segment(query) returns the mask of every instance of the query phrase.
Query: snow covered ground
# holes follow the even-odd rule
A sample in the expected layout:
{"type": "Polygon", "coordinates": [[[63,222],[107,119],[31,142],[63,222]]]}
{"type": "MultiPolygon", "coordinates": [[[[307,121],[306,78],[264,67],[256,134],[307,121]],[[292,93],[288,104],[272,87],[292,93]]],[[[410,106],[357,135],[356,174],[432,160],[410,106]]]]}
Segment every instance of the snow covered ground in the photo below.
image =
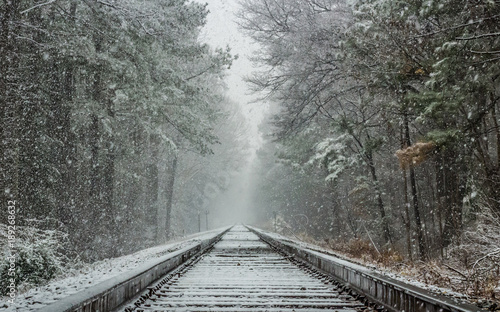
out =
{"type": "Polygon", "coordinates": [[[30,289],[23,293],[18,294],[12,306],[8,304],[7,297],[3,297],[0,307],[0,311],[4,312],[20,311],[25,312],[34,311],[63,298],[96,285],[104,281],[136,268],[151,260],[194,244],[204,239],[211,238],[227,228],[224,228],[192,235],[173,242],[139,251],[135,253],[117,258],[107,259],[89,264],[77,269],[73,269],[65,273],[46,285],[30,289]]]}

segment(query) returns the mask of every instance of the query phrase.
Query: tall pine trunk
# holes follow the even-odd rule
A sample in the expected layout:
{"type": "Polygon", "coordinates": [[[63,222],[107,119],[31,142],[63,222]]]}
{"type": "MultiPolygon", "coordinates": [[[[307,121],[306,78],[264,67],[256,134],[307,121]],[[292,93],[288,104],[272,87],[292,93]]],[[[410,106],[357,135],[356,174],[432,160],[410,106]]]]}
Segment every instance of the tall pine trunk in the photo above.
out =
{"type": "Polygon", "coordinates": [[[391,234],[388,226],[385,208],[382,197],[382,192],[380,191],[380,187],[378,177],[376,171],[375,165],[373,159],[373,153],[370,151],[365,154],[370,171],[375,187],[375,191],[377,202],[377,207],[378,207],[382,223],[383,236],[385,243],[392,242],[391,234]]]}
{"type": "Polygon", "coordinates": [[[496,148],[494,154],[496,154],[496,160],[493,164],[493,172],[490,176],[488,185],[490,196],[490,204],[492,207],[496,207],[497,212],[500,212],[500,135],[499,118],[497,110],[499,99],[494,97],[496,96],[492,93],[490,93],[490,100],[492,103],[492,108],[491,113],[493,124],[496,148]]]}
{"type": "MultiPolygon", "coordinates": [[[[74,74],[75,70],[74,65],[70,59],[66,59],[62,65],[59,74],[61,78],[59,94],[59,107],[55,112],[55,119],[57,128],[55,132],[57,135],[56,141],[60,142],[59,154],[56,159],[61,175],[59,182],[59,186],[58,209],[57,213],[58,219],[64,224],[71,225],[74,211],[74,193],[75,175],[74,175],[76,159],[76,138],[71,128],[71,123],[72,103],[75,90],[74,74]]],[[[70,25],[74,27],[76,20],[77,1],[72,1],[70,5],[69,16],[70,14],[70,25]]]]}
{"type": "MultiPolygon", "coordinates": [[[[413,257],[412,253],[411,234],[411,220],[409,211],[410,203],[408,195],[408,180],[406,170],[404,167],[402,171],[403,178],[404,206],[405,204],[404,210],[405,214],[402,218],[405,226],[406,232],[406,240],[408,255],[411,261],[413,257]]],[[[405,132],[405,127],[400,127],[400,139],[401,149],[404,149],[406,147],[405,132]]]]}
{"type": "Polygon", "coordinates": [[[175,177],[177,169],[177,154],[176,152],[172,161],[169,178],[167,185],[167,190],[166,195],[167,193],[166,214],[166,224],[165,222],[166,230],[166,236],[168,240],[171,236],[172,232],[171,231],[171,215],[173,200],[174,191],[175,177]]]}
{"type": "Polygon", "coordinates": [[[462,183],[459,174],[461,170],[459,164],[455,159],[457,154],[452,148],[448,147],[441,153],[441,165],[437,170],[437,190],[438,196],[442,197],[441,201],[443,205],[443,209],[446,217],[444,221],[443,234],[442,240],[445,247],[452,243],[453,239],[460,236],[462,228],[462,200],[464,196],[465,187],[462,183]]]}
{"type": "MultiPolygon", "coordinates": [[[[418,195],[415,174],[414,166],[410,162],[409,166],[411,195],[415,220],[416,229],[417,233],[418,253],[420,259],[423,260],[426,258],[426,248],[424,240],[424,235],[420,213],[418,195]]],[[[411,146],[411,141],[409,127],[408,113],[405,110],[403,121],[405,132],[405,142],[407,146],[411,146]]]]}
{"type": "MultiPolygon", "coordinates": [[[[20,109],[21,105],[18,90],[16,75],[18,60],[16,56],[16,44],[14,40],[16,27],[15,22],[18,16],[18,7],[19,1],[4,1],[0,24],[0,86],[1,126],[2,142],[0,142],[2,159],[0,167],[0,177],[3,182],[0,192],[1,203],[2,207],[6,207],[9,200],[15,200],[18,211],[18,217],[23,212],[18,210],[23,207],[19,197],[19,146],[21,138],[20,127],[20,109]]],[[[7,213],[3,213],[1,221],[6,221],[7,213]]]]}

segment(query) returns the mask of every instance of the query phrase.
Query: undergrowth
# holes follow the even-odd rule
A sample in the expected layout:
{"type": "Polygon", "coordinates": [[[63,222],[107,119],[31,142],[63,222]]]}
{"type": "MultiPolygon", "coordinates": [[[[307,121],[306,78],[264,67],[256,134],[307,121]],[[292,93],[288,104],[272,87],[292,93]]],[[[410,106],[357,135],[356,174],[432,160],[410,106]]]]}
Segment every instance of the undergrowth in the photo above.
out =
{"type": "Polygon", "coordinates": [[[43,285],[61,273],[73,263],[75,263],[75,258],[72,254],[72,250],[67,234],[62,231],[54,230],[43,230],[43,221],[31,220],[27,226],[16,226],[16,239],[13,251],[7,244],[7,226],[0,223],[0,249],[3,256],[0,260],[0,295],[5,296],[9,290],[10,279],[14,277],[17,291],[21,292],[26,289],[36,286],[43,285]],[[8,258],[11,254],[15,254],[15,269],[8,258]],[[13,267],[13,271],[8,270],[13,267]]]}
{"type": "MultiPolygon", "coordinates": [[[[369,239],[360,238],[347,240],[339,238],[328,237],[321,240],[315,239],[306,233],[294,233],[290,236],[290,226],[278,227],[278,232],[286,236],[319,246],[329,250],[343,257],[363,265],[374,266],[382,270],[390,272],[405,279],[412,280],[450,290],[458,294],[454,295],[464,294],[470,301],[478,303],[481,307],[500,310],[500,216],[494,209],[481,209],[481,212],[476,215],[473,223],[468,225],[456,244],[448,247],[446,257],[435,257],[424,261],[408,259],[406,255],[399,252],[394,248],[388,247],[378,250],[369,239]]],[[[443,289],[442,294],[449,295],[451,294],[443,289]]],[[[266,226],[270,231],[274,231],[274,227],[266,226]]]]}

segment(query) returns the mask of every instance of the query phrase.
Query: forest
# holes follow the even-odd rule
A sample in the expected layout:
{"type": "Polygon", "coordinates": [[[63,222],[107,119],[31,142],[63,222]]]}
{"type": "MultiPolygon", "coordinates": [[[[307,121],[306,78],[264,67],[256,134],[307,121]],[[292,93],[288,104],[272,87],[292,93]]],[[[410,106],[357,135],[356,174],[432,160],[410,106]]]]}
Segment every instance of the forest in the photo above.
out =
{"type": "MultiPolygon", "coordinates": [[[[405,1],[370,0],[349,1],[333,0],[244,0],[238,21],[245,32],[261,45],[262,49],[254,58],[260,70],[247,78],[253,89],[261,93],[262,98],[276,103],[274,113],[262,130],[269,138],[259,153],[255,206],[260,209],[261,221],[289,236],[312,238],[326,246],[360,257],[371,254],[376,261],[427,263],[449,259],[445,264],[452,274],[458,273],[463,285],[462,291],[498,296],[500,250],[500,2],[483,0],[427,0],[405,1]]],[[[449,285],[449,278],[436,272],[443,285],[449,285]]],[[[428,267],[419,274],[424,276],[433,269],[428,267]]]]}
{"type": "MultiPolygon", "coordinates": [[[[440,263],[463,279],[464,291],[496,298],[500,292],[500,1],[494,0],[242,0],[235,18],[243,33],[260,46],[252,58],[256,70],[248,73],[246,80],[261,102],[270,103],[271,111],[259,128],[265,139],[253,162],[250,203],[254,225],[360,257],[372,257],[375,261],[403,264],[440,263]]],[[[236,183],[233,178],[247,163],[252,151],[248,142],[248,121],[231,98],[227,97],[225,79],[237,57],[229,47],[213,47],[199,38],[209,12],[206,4],[183,0],[6,0],[0,3],[0,84],[2,213],[0,217],[1,251],[8,250],[9,225],[16,224],[17,284],[37,285],[55,277],[64,266],[125,255],[187,234],[210,228],[199,219],[207,217],[215,198],[236,183]]],[[[0,273],[3,282],[9,267],[6,258],[0,259],[0,273]]]]}
{"type": "MultiPolygon", "coordinates": [[[[2,253],[7,246],[7,225],[15,224],[19,282],[37,283],[57,275],[58,266],[76,260],[85,262],[122,255],[163,242],[172,237],[199,231],[198,215],[204,214],[209,196],[228,187],[230,176],[239,167],[247,152],[241,137],[247,127],[239,109],[224,94],[224,75],[235,58],[227,48],[214,48],[198,39],[208,13],[206,5],[180,0],[156,1],[72,1],[3,1],[0,5],[0,62],[1,66],[0,85],[2,138],[1,151],[2,253]],[[15,207],[14,224],[7,210],[7,205],[15,207]]],[[[8,265],[2,256],[2,292],[8,265]]]]}

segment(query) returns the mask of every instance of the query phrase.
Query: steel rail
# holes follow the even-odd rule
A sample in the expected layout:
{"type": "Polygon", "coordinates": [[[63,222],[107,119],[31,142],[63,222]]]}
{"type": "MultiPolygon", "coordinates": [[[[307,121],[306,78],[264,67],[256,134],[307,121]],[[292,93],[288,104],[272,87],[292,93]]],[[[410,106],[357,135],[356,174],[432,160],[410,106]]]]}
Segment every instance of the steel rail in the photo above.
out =
{"type": "Polygon", "coordinates": [[[124,311],[128,312],[165,311],[318,311],[330,310],[356,312],[362,311],[447,312],[475,312],[484,311],[477,307],[451,299],[377,273],[370,269],[302,244],[253,227],[234,226],[197,243],[157,259],[149,267],[135,270],[111,279],[86,290],[58,301],[38,311],[45,312],[91,312],[124,311]]]}
{"type": "Polygon", "coordinates": [[[236,311],[240,312],[269,311],[301,311],[316,312],[330,310],[347,312],[374,311],[333,283],[332,280],[314,270],[309,269],[274,251],[272,247],[260,240],[258,236],[242,226],[235,226],[209,251],[150,288],[150,292],[144,294],[134,302],[118,310],[127,312],[178,311],[200,312],[205,311],[236,311]]]}

